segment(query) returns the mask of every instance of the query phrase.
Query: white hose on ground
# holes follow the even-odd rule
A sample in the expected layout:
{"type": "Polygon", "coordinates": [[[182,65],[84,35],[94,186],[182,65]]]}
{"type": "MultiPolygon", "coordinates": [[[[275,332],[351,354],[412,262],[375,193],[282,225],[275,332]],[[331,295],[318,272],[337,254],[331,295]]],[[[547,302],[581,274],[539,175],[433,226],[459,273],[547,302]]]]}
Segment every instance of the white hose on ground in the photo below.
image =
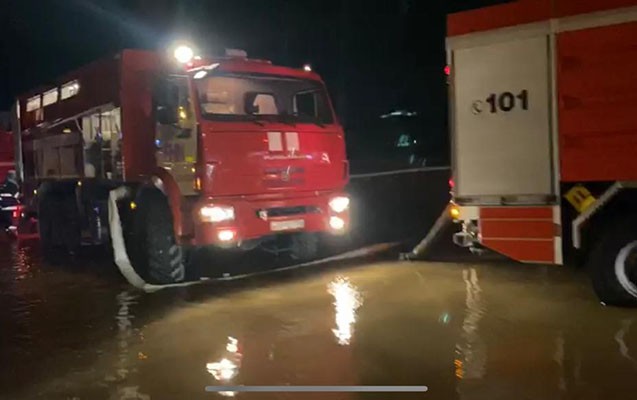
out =
{"type": "Polygon", "coordinates": [[[382,243],[366,247],[323,259],[290,266],[256,272],[252,273],[212,279],[203,277],[198,281],[193,281],[174,284],[160,285],[149,284],[136,272],[131,263],[127,253],[117,203],[120,200],[126,197],[129,193],[129,188],[123,186],[110,191],[109,196],[108,208],[109,216],[109,225],[115,263],[122,274],[131,285],[147,292],[154,292],[165,288],[189,286],[205,282],[224,281],[235,280],[260,275],[269,274],[318,265],[324,263],[333,262],[367,256],[387,250],[397,245],[397,243],[382,243]]]}
{"type": "Polygon", "coordinates": [[[427,234],[414,248],[411,252],[400,255],[402,256],[400,257],[409,260],[423,258],[434,242],[447,224],[451,222],[448,205],[443,211],[427,234]]]}
{"type": "Polygon", "coordinates": [[[159,285],[150,284],[137,274],[130,261],[126,249],[121,222],[117,205],[117,201],[126,197],[129,193],[129,188],[122,186],[109,192],[108,207],[109,225],[115,263],[122,274],[131,285],[147,292],[151,292],[170,287],[180,287],[189,286],[203,281],[194,281],[175,284],[159,285]]]}

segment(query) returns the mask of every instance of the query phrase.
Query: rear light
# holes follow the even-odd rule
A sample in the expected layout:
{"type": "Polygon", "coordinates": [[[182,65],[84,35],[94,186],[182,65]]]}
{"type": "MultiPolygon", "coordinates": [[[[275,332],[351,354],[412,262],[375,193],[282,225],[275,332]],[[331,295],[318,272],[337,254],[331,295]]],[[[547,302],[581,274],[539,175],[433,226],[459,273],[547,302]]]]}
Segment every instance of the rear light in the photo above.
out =
{"type": "Polygon", "coordinates": [[[16,205],[14,210],[12,212],[12,218],[15,220],[19,219],[22,215],[23,210],[24,206],[22,205],[16,205]]]}
{"type": "Polygon", "coordinates": [[[454,178],[450,178],[448,182],[449,186],[450,189],[454,189],[455,187],[455,183],[453,179],[454,178]]]}
{"type": "Polygon", "coordinates": [[[457,205],[452,203],[451,205],[450,203],[449,211],[450,217],[454,220],[458,220],[460,217],[460,209],[457,205]]]}

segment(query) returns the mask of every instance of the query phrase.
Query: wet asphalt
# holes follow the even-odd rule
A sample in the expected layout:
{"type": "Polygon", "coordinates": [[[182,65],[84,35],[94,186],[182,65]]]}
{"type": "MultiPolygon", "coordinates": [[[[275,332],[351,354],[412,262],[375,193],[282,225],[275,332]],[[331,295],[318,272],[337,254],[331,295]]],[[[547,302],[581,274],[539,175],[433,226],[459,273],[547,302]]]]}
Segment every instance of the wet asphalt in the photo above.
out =
{"type": "Polygon", "coordinates": [[[202,266],[203,275],[250,275],[246,278],[146,293],[133,289],[101,254],[90,252],[52,266],[42,261],[37,242],[0,242],[0,399],[108,400],[159,399],[446,399],[637,399],[637,315],[635,310],[603,307],[596,301],[585,272],[567,267],[523,265],[500,259],[471,257],[451,247],[447,231],[431,256],[439,261],[399,262],[397,254],[422,238],[448,201],[448,170],[423,173],[353,179],[348,191],[353,197],[352,236],[333,244],[332,253],[383,242],[401,243],[370,256],[272,272],[290,265],[292,261],[261,253],[228,254],[202,266]],[[425,393],[214,393],[204,391],[208,385],[416,385],[429,387],[425,393]]]}
{"type": "Polygon", "coordinates": [[[260,399],[634,399],[637,392],[637,318],[634,310],[603,307],[596,301],[584,272],[565,267],[520,265],[509,261],[398,262],[394,248],[370,258],[336,262],[228,282],[214,282],[149,294],[133,290],[107,262],[88,259],[54,267],[40,261],[36,244],[0,243],[0,399],[10,399],[260,399]],[[210,385],[427,385],[427,393],[211,393],[204,390],[210,385]]]}

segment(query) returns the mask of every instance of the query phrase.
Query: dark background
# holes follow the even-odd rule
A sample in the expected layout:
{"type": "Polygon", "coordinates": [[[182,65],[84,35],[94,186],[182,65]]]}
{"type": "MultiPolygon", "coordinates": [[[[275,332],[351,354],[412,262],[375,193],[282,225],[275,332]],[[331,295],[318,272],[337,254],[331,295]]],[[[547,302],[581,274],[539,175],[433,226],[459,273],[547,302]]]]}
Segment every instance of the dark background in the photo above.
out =
{"type": "MultiPolygon", "coordinates": [[[[244,48],[250,57],[269,59],[278,64],[300,66],[307,62],[323,77],[332,96],[338,115],[348,132],[348,152],[355,154],[372,143],[366,139],[377,138],[376,142],[394,143],[395,138],[384,140],[386,128],[377,126],[379,116],[393,110],[404,109],[418,112],[417,120],[408,123],[411,134],[443,158],[446,151],[446,91],[444,42],[446,13],[502,1],[491,0],[141,0],[0,0],[0,110],[8,110],[17,94],[47,82],[75,67],[124,48],[163,48],[176,39],[188,39],[208,54],[221,53],[224,48],[244,48]]],[[[398,121],[393,131],[404,129],[404,121],[398,121]]]]}

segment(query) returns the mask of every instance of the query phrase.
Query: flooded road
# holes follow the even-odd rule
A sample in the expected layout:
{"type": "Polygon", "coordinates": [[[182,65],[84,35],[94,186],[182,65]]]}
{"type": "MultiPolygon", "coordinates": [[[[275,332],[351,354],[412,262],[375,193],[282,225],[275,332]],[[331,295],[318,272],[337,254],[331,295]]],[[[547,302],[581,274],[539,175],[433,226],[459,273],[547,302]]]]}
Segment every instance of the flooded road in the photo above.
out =
{"type": "Polygon", "coordinates": [[[71,267],[43,265],[33,248],[2,244],[0,248],[0,399],[215,399],[236,397],[242,399],[514,399],[565,399],[634,398],[637,391],[637,315],[634,310],[604,308],[595,300],[585,274],[566,268],[519,265],[507,262],[481,264],[424,262],[407,263],[379,260],[327,265],[233,282],[214,283],[147,294],[131,289],[109,264],[85,261],[71,267]],[[428,393],[381,394],[373,393],[205,393],[206,385],[427,385],[428,393]]]}

